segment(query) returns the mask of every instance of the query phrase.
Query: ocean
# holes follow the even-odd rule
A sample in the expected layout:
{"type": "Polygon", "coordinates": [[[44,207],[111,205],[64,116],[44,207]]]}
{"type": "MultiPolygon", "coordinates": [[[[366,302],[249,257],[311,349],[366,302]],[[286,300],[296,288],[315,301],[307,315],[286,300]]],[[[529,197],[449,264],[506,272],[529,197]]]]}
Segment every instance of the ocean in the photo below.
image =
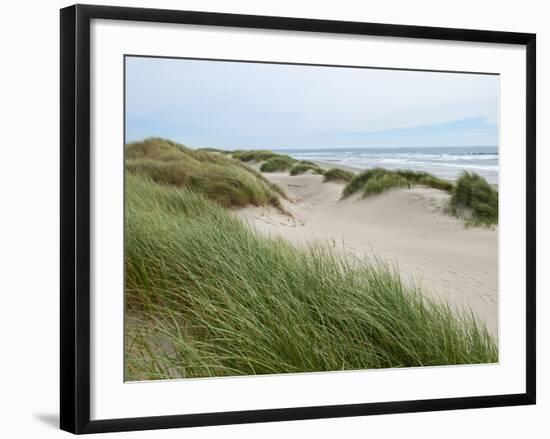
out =
{"type": "Polygon", "coordinates": [[[389,169],[406,169],[418,171],[425,171],[448,180],[456,180],[462,171],[476,172],[485,178],[492,184],[498,184],[498,147],[436,147],[392,148],[352,148],[310,149],[296,149],[280,151],[300,160],[321,161],[362,169],[381,167],[389,169]]]}

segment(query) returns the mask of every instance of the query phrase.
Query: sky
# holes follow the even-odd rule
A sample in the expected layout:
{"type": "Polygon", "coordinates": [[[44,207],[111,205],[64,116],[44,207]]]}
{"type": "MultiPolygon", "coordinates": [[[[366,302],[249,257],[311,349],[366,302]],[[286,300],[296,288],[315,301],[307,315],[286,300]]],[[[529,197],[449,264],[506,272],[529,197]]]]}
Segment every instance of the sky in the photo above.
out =
{"type": "Polygon", "coordinates": [[[499,77],[494,75],[448,73],[359,68],[307,66],[162,58],[126,57],[126,142],[140,140],[149,137],[164,137],[192,147],[215,147],[223,149],[288,149],[426,147],[467,146],[498,146],[498,111],[499,77]]]}

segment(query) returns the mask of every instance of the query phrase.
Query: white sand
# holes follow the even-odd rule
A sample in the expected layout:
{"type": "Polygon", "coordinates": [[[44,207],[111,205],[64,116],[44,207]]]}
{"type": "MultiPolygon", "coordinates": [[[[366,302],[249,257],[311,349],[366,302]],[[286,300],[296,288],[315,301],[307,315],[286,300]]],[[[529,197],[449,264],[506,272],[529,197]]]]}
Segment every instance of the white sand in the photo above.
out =
{"type": "Polygon", "coordinates": [[[341,201],[343,185],[335,183],[322,183],[323,176],[316,175],[290,176],[286,173],[265,173],[266,177],[282,186],[292,200],[284,205],[292,213],[293,219],[272,208],[260,207],[248,207],[237,211],[238,215],[245,219],[258,230],[269,235],[273,234],[280,235],[296,245],[304,245],[310,242],[321,241],[358,258],[382,258],[397,267],[404,280],[415,283],[439,300],[444,300],[454,306],[470,309],[485,322],[493,334],[497,336],[498,309],[498,231],[481,228],[465,228],[463,222],[444,213],[443,209],[449,194],[435,189],[419,187],[405,190],[397,190],[364,199],[354,195],[341,201]]]}

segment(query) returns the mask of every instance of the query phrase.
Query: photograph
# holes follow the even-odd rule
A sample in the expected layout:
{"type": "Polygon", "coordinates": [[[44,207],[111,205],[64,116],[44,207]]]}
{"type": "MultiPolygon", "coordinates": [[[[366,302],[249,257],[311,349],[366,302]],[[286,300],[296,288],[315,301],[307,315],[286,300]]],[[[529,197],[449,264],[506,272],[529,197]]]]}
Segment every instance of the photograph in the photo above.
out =
{"type": "Polygon", "coordinates": [[[298,64],[264,61],[162,57],[126,54],[124,58],[124,373],[125,382],[307,373],[345,373],[357,370],[499,364],[499,73],[418,70],[367,66],[298,64]]]}

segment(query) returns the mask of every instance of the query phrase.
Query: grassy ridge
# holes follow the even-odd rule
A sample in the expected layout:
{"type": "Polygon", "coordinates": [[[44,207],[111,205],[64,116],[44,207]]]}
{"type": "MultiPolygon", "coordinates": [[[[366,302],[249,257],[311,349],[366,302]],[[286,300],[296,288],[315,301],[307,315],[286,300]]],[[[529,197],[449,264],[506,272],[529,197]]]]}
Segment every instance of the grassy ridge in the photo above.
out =
{"type": "Polygon", "coordinates": [[[328,173],[328,177],[325,178],[325,181],[338,180],[343,180],[347,181],[348,177],[347,174],[353,174],[349,172],[334,168],[326,171],[316,164],[310,161],[302,160],[297,160],[285,154],[276,153],[269,150],[256,150],[244,151],[238,150],[230,153],[233,157],[243,162],[263,162],[260,168],[260,172],[281,172],[288,171],[293,176],[302,174],[309,171],[313,171],[316,174],[324,175],[328,173]],[[341,174],[346,172],[346,175],[341,174]]]}
{"type": "Polygon", "coordinates": [[[311,171],[316,174],[324,175],[324,170],[314,163],[307,161],[298,161],[290,168],[289,173],[293,176],[302,174],[306,172],[311,171]]]}
{"type": "Polygon", "coordinates": [[[270,158],[263,163],[260,168],[260,172],[279,172],[286,171],[294,164],[295,160],[287,156],[282,155],[270,158]]]}
{"type": "Polygon", "coordinates": [[[260,237],[222,207],[192,189],[158,184],[146,176],[130,173],[126,182],[126,206],[125,251],[127,319],[127,345],[126,378],[130,380],[317,371],[495,362],[498,358],[496,345],[485,329],[471,315],[454,313],[447,307],[423,298],[420,292],[406,288],[395,273],[386,267],[347,261],[322,246],[299,251],[282,240],[260,237]]]}
{"type": "Polygon", "coordinates": [[[353,172],[345,170],[338,168],[332,168],[324,172],[324,182],[333,181],[343,182],[345,183],[349,182],[356,176],[353,172]]]}
{"type": "Polygon", "coordinates": [[[233,157],[243,162],[259,162],[266,161],[272,158],[281,157],[281,156],[288,157],[288,156],[276,153],[269,150],[254,150],[244,151],[238,150],[231,153],[233,157]]]}
{"type": "Polygon", "coordinates": [[[382,168],[374,168],[365,171],[357,175],[348,183],[344,189],[344,196],[348,196],[359,191],[362,193],[364,197],[374,194],[378,194],[394,188],[409,188],[416,185],[422,185],[450,192],[452,192],[454,186],[453,183],[436,177],[426,172],[419,172],[404,170],[390,170],[382,168]]]}
{"type": "Polygon", "coordinates": [[[156,182],[176,186],[182,188],[189,188],[227,207],[253,205],[263,205],[270,204],[281,208],[280,197],[285,195],[282,189],[270,182],[262,175],[228,156],[214,152],[189,149],[182,145],[161,138],[151,138],[143,141],[127,144],[125,150],[126,168],[129,173],[147,176],[156,182]]]}
{"type": "Polygon", "coordinates": [[[416,185],[422,185],[445,191],[452,195],[449,204],[449,210],[453,215],[465,219],[467,225],[476,225],[490,226],[498,224],[498,191],[491,186],[484,178],[475,173],[463,172],[455,184],[446,180],[441,179],[429,173],[404,170],[390,170],[382,168],[374,168],[365,171],[353,177],[344,188],[344,198],[357,192],[361,192],[363,197],[384,192],[396,188],[409,188],[416,185]]]}
{"type": "Polygon", "coordinates": [[[197,148],[196,151],[202,152],[206,152],[210,153],[213,152],[223,154],[229,153],[230,152],[221,149],[209,147],[206,147],[202,148],[197,148]]]}

